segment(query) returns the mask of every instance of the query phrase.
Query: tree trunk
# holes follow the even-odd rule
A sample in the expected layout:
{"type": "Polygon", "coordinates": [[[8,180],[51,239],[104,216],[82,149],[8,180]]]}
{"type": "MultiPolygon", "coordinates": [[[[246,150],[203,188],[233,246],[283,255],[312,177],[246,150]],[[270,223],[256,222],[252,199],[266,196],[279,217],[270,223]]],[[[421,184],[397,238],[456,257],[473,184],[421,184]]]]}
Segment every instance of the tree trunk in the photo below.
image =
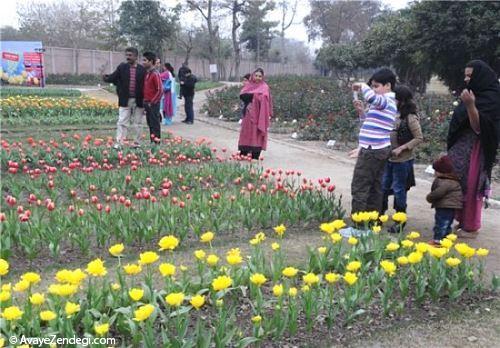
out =
{"type": "Polygon", "coordinates": [[[237,31],[240,25],[237,15],[239,11],[239,7],[238,0],[234,0],[232,7],[232,39],[234,59],[234,76],[236,81],[240,80],[239,79],[240,71],[239,73],[241,58],[241,51],[237,35],[237,31]]]}
{"type": "MultiPolygon", "coordinates": [[[[212,10],[213,0],[208,0],[207,22],[207,26],[209,34],[209,65],[216,64],[215,53],[214,45],[215,43],[215,38],[213,26],[212,21],[212,10]]],[[[217,81],[217,73],[211,73],[211,77],[212,81],[217,81]]]]}

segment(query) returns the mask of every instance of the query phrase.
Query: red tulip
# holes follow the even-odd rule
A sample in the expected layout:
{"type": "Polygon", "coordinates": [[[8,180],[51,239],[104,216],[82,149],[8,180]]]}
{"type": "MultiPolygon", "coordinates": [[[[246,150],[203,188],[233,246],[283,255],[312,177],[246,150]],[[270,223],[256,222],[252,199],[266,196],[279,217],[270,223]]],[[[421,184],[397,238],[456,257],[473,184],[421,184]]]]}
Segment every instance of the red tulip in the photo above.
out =
{"type": "Polygon", "coordinates": [[[55,208],[55,203],[51,201],[52,202],[48,202],[46,206],[48,210],[49,211],[53,211],[55,208]]]}

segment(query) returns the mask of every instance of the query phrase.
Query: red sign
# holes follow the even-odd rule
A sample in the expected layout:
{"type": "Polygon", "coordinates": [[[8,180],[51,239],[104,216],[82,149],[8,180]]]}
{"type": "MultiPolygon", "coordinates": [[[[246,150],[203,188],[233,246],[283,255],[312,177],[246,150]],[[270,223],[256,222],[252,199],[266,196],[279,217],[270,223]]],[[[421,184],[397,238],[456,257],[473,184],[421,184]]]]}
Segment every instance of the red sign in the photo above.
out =
{"type": "Polygon", "coordinates": [[[17,54],[6,52],[2,52],[2,58],[6,60],[15,61],[19,61],[19,55],[17,54]]]}

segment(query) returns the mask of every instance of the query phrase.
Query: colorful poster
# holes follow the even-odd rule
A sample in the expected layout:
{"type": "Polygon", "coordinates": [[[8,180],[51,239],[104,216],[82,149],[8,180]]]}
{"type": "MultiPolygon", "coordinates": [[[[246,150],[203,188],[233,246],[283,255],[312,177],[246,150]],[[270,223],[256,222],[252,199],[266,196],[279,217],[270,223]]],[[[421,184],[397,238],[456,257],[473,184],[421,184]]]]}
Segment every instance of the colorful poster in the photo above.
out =
{"type": "Polygon", "coordinates": [[[42,42],[22,41],[0,41],[1,58],[0,77],[2,83],[16,85],[39,86],[43,87],[45,83],[43,69],[43,61],[42,42]]]}

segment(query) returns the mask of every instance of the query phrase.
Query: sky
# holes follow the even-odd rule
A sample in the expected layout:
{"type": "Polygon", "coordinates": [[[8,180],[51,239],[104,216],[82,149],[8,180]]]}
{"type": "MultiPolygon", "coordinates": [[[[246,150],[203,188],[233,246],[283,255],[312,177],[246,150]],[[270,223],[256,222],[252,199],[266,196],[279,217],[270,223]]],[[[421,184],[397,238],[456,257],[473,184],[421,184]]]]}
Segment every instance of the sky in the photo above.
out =
{"type": "MultiPolygon", "coordinates": [[[[286,32],[285,36],[288,38],[295,39],[304,42],[313,51],[321,46],[321,41],[309,42],[306,29],[303,23],[303,18],[309,13],[310,9],[308,0],[299,0],[297,11],[294,22],[286,32]]],[[[0,12],[0,26],[11,25],[9,26],[18,27],[17,8],[18,4],[36,2],[47,2],[58,1],[56,0],[3,0],[1,5],[2,9],[0,12]]],[[[395,10],[403,8],[409,4],[410,0],[382,0],[382,2],[395,10]]],[[[186,22],[190,24],[195,24],[200,22],[201,18],[200,15],[190,14],[185,17],[186,22]]],[[[268,20],[277,21],[281,21],[279,10],[275,10],[268,15],[268,20]]],[[[223,30],[230,32],[230,21],[222,21],[221,25],[223,30]]],[[[161,0],[165,5],[170,6],[174,5],[180,2],[180,0],[161,0]]],[[[289,0],[291,4],[295,0],[289,0]]],[[[69,2],[70,0],[65,0],[69,2]]]]}

